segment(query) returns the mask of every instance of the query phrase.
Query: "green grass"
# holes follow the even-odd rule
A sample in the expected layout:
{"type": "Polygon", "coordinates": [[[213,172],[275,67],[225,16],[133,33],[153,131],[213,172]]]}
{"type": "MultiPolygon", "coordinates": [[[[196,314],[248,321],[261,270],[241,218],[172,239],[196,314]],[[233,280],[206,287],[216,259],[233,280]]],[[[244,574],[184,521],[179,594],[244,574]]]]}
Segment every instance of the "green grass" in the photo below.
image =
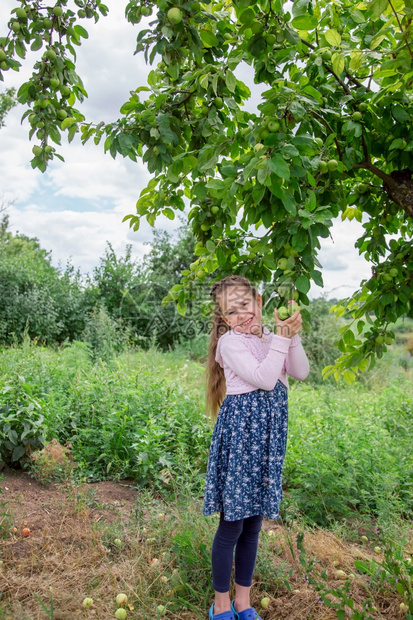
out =
{"type": "MultiPolygon", "coordinates": [[[[168,496],[189,492],[201,497],[212,427],[204,412],[204,366],[188,358],[188,352],[183,349],[171,353],[129,351],[107,362],[92,364],[85,344],[76,342],[68,346],[53,350],[25,344],[22,348],[10,348],[0,352],[0,394],[14,385],[41,405],[45,440],[56,438],[63,444],[69,442],[76,465],[75,476],[91,480],[132,477],[141,488],[147,487],[168,496]]],[[[301,515],[310,523],[324,525],[363,515],[382,521],[413,517],[413,459],[411,447],[413,400],[411,377],[397,363],[401,351],[396,348],[377,364],[372,374],[350,388],[344,385],[311,386],[302,382],[291,382],[289,440],[284,472],[285,498],[282,504],[283,518],[294,519],[301,515]]]]}

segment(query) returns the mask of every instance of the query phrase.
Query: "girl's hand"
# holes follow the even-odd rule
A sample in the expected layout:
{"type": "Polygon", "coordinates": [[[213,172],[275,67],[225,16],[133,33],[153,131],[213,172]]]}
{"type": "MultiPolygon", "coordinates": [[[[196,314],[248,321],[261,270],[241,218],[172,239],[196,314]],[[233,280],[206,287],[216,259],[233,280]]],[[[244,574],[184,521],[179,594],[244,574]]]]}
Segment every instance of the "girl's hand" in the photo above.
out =
{"type": "MultiPolygon", "coordinates": [[[[285,320],[281,320],[278,316],[277,310],[275,307],[274,312],[274,316],[276,321],[277,329],[277,335],[289,338],[291,338],[300,332],[302,328],[302,319],[301,314],[298,310],[290,317],[285,320]]],[[[287,304],[295,303],[291,299],[287,304]]]]}

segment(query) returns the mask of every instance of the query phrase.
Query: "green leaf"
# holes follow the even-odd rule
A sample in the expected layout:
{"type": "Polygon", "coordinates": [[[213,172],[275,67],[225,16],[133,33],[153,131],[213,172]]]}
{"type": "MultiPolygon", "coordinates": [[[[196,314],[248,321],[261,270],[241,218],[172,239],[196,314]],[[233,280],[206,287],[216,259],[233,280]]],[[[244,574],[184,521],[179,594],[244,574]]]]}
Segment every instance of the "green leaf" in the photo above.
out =
{"type": "Polygon", "coordinates": [[[15,462],[19,460],[25,453],[25,447],[21,446],[18,446],[13,450],[12,455],[12,461],[15,462]]]}
{"type": "Polygon", "coordinates": [[[175,214],[174,210],[168,207],[166,207],[162,210],[162,214],[166,216],[168,219],[173,220],[174,220],[175,216],[175,214]]]}
{"type": "Polygon", "coordinates": [[[217,38],[214,33],[213,33],[209,30],[205,28],[201,29],[200,30],[200,35],[202,42],[203,43],[205,47],[214,47],[219,45],[219,42],[217,38]]]}
{"type": "Polygon", "coordinates": [[[401,122],[405,122],[410,120],[410,116],[408,112],[403,108],[400,106],[396,105],[391,110],[392,114],[397,121],[401,122]]]}
{"type": "Polygon", "coordinates": [[[371,39],[370,44],[370,49],[373,50],[377,48],[382,42],[386,37],[386,35],[378,33],[378,34],[371,39]]]}
{"type": "Polygon", "coordinates": [[[205,244],[207,249],[209,253],[213,254],[215,251],[215,247],[216,249],[215,243],[211,240],[207,240],[206,244],[205,244]]]}
{"type": "Polygon", "coordinates": [[[334,53],[332,57],[332,61],[333,71],[338,75],[339,75],[344,71],[345,65],[345,61],[344,57],[340,54],[338,53],[334,53]]]}
{"type": "Polygon", "coordinates": [[[74,27],[75,32],[80,36],[86,39],[89,37],[88,33],[85,29],[85,28],[78,24],[74,27]]]}
{"type": "Polygon", "coordinates": [[[326,31],[324,36],[325,36],[326,41],[332,46],[338,47],[341,43],[341,36],[336,29],[330,29],[326,31]]]}
{"type": "Polygon", "coordinates": [[[353,71],[356,71],[362,66],[364,57],[363,53],[359,51],[354,51],[350,52],[350,58],[349,69],[353,71]]]}
{"type": "Polygon", "coordinates": [[[309,31],[315,29],[318,25],[318,19],[313,15],[307,14],[305,15],[301,15],[294,17],[291,23],[293,27],[299,30],[309,31]]]}
{"type": "Polygon", "coordinates": [[[270,170],[280,177],[286,180],[290,180],[290,172],[288,164],[285,161],[280,154],[276,153],[269,162],[269,166],[270,170]]]}
{"type": "Polygon", "coordinates": [[[373,20],[375,20],[379,19],[388,6],[388,0],[374,0],[369,4],[368,8],[372,10],[372,16],[373,20]]]}
{"type": "Polygon", "coordinates": [[[309,291],[310,287],[310,283],[309,279],[305,276],[301,275],[296,279],[295,284],[297,290],[305,294],[309,291]]]}
{"type": "Polygon", "coordinates": [[[246,24],[254,20],[255,16],[255,15],[254,11],[250,8],[248,8],[242,12],[239,16],[239,22],[242,24],[246,24]]]}
{"type": "Polygon", "coordinates": [[[236,86],[236,78],[232,71],[228,69],[226,73],[226,83],[228,90],[232,93],[234,93],[236,86]]]}
{"type": "Polygon", "coordinates": [[[401,138],[395,138],[391,143],[389,147],[389,150],[404,148],[405,144],[405,140],[401,138]]]}

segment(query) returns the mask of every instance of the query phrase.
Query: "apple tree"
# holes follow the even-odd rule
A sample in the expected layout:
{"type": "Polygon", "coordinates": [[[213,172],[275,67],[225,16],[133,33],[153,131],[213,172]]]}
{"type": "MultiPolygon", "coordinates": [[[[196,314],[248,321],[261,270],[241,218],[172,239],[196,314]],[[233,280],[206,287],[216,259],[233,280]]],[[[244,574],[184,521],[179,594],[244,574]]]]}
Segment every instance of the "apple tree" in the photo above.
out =
{"type": "Polygon", "coordinates": [[[28,124],[30,137],[36,137],[32,166],[43,170],[58,154],[62,133],[71,141],[78,132],[83,142],[92,139],[114,157],[142,158],[153,176],[137,201],[136,212],[126,217],[136,230],[142,217],[153,225],[159,213],[171,218],[190,207],[188,218],[197,239],[196,260],[166,298],[176,300],[182,313],[193,283],[219,270],[219,274],[236,273],[275,285],[281,299],[293,296],[305,306],[311,281],[322,286],[322,267],[317,257],[321,238],[329,236],[334,218],[360,221],[363,231],[355,246],[371,265],[371,278],[361,281],[359,291],[335,306],[336,313],[348,319],[338,342],[341,356],[324,374],[342,374],[350,384],[359,372],[371,367],[395,338],[391,327],[400,316],[413,316],[413,250],[412,246],[413,188],[412,86],[413,82],[413,0],[231,0],[129,0],[125,0],[126,19],[137,26],[137,50],[151,66],[147,85],[138,85],[121,108],[121,117],[110,123],[91,123],[75,107],[87,95],[76,69],[76,49],[88,36],[84,23],[108,12],[101,0],[53,0],[47,8],[37,0],[17,0],[6,31],[0,39],[0,72],[18,68],[29,47],[40,52],[32,76],[18,91],[18,100],[26,107],[22,117],[28,124]],[[254,112],[244,106],[251,94],[242,77],[252,75],[261,100],[254,112]]]}
{"type": "Polygon", "coordinates": [[[14,88],[7,88],[4,93],[0,93],[0,130],[5,124],[5,118],[10,109],[14,107],[17,103],[15,95],[17,94],[14,88]]]}

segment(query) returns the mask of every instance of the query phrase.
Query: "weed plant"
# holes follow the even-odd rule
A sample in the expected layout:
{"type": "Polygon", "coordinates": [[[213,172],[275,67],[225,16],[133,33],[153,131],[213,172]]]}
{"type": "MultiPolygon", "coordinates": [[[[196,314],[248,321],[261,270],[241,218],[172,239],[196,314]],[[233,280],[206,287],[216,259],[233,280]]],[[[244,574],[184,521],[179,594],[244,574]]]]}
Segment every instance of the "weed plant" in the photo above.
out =
{"type": "MultiPolygon", "coordinates": [[[[130,350],[106,362],[92,363],[87,344],[78,342],[55,350],[41,348],[26,342],[24,346],[0,351],[0,392],[17,393],[18,377],[24,377],[25,393],[42,405],[42,430],[45,440],[57,439],[62,446],[70,445],[77,479],[133,478],[138,486],[160,492],[166,497],[186,492],[201,498],[212,428],[204,413],[204,372],[202,364],[189,360],[184,350],[162,353],[155,349],[146,352],[130,350]]],[[[377,365],[377,382],[359,382],[354,386],[329,385],[313,387],[307,383],[291,381],[289,434],[284,476],[283,518],[287,521],[304,517],[308,523],[326,526],[360,518],[384,523],[400,517],[410,519],[413,515],[413,452],[411,448],[413,401],[413,392],[410,378],[396,362],[399,354],[396,350],[388,359],[377,365]]]]}

